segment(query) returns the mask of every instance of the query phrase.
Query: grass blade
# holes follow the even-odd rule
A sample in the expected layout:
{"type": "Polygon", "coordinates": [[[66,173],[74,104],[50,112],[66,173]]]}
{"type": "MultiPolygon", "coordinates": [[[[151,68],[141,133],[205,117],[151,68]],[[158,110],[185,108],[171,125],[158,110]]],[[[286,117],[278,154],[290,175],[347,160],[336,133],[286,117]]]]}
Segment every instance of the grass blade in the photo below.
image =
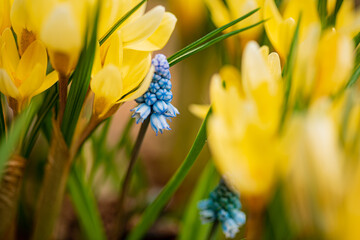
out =
{"type": "Polygon", "coordinates": [[[299,31],[301,19],[301,15],[300,14],[297,24],[292,40],[290,47],[289,53],[287,57],[286,63],[283,70],[282,75],[283,76],[285,85],[284,100],[282,113],[279,126],[279,132],[281,132],[282,131],[286,116],[289,104],[289,100],[291,88],[292,80],[292,74],[295,62],[296,53],[299,39],[299,31]]]}
{"type": "Polygon", "coordinates": [[[250,29],[259,25],[265,22],[267,20],[263,20],[244,28],[237,30],[231,32],[220,36],[209,41],[198,47],[194,49],[192,49],[180,56],[170,61],[169,60],[169,65],[172,66],[181,61],[205,49],[227,38],[237,34],[246,30],[250,29]]]}
{"type": "Polygon", "coordinates": [[[70,176],[69,174],[67,187],[69,192],[77,214],[78,215],[80,224],[87,239],[92,240],[101,240],[106,239],[99,212],[97,206],[95,198],[92,192],[91,188],[85,181],[85,174],[82,168],[78,167],[77,165],[73,165],[70,176]]]}
{"type": "Polygon", "coordinates": [[[359,79],[360,75],[360,63],[354,70],[353,74],[352,74],[348,83],[347,84],[346,88],[348,88],[352,86],[354,84],[355,84],[358,79],[359,79]]]}
{"type": "Polygon", "coordinates": [[[218,34],[237,23],[245,19],[258,11],[259,11],[260,8],[257,8],[244,15],[233,21],[221,27],[216,29],[199,39],[180,50],[168,58],[168,60],[169,62],[175,59],[189,51],[199,45],[205,42],[213,37],[218,34]]]}
{"type": "Polygon", "coordinates": [[[207,138],[206,131],[206,127],[207,121],[211,113],[211,109],[210,109],[200,128],[195,140],[186,158],[182,164],[163,189],[156,199],[146,208],[141,220],[138,224],[132,231],[127,238],[129,240],[136,240],[141,239],[146,232],[151,226],[157,218],[161,211],[172,196],[178,188],[186,176],[200,153],[202,149],[205,144],[207,138]]]}
{"type": "Polygon", "coordinates": [[[101,38],[100,37],[99,44],[101,45],[105,42],[118,27],[125,21],[137,10],[148,0],[143,0],[128,12],[112,26],[105,35],[101,38]]]}
{"type": "Polygon", "coordinates": [[[212,161],[209,161],[206,166],[197,184],[187,205],[188,206],[185,212],[183,221],[181,231],[178,238],[180,240],[186,240],[190,239],[195,240],[206,240],[212,227],[211,224],[202,224],[199,215],[199,211],[197,205],[200,200],[208,198],[211,191],[216,186],[219,181],[219,176],[212,161]]]}
{"type": "Polygon", "coordinates": [[[333,13],[328,17],[327,24],[330,26],[335,26],[336,22],[337,15],[342,5],[343,1],[344,0],[336,0],[335,8],[333,13]]]}

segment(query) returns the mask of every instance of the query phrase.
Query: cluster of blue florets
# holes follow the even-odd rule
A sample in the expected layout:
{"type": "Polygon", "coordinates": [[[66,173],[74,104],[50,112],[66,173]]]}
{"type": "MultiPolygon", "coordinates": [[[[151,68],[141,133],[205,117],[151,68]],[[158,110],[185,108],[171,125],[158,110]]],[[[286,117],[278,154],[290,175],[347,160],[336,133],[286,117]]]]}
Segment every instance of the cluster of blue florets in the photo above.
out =
{"type": "Polygon", "coordinates": [[[246,217],[244,212],[240,211],[241,207],[239,196],[228,188],[222,179],[219,184],[210,194],[209,198],[198,203],[198,207],[200,211],[200,216],[203,223],[213,222],[217,220],[221,223],[222,229],[226,237],[234,238],[237,233],[239,229],[246,221],[246,217]]]}
{"type": "Polygon", "coordinates": [[[132,117],[136,119],[136,123],[143,122],[150,114],[150,121],[152,129],[158,134],[159,130],[162,134],[164,130],[171,130],[169,124],[168,126],[167,120],[176,116],[179,112],[171,103],[173,96],[171,91],[172,85],[170,80],[171,76],[169,69],[169,64],[165,55],[157,54],[152,60],[152,64],[155,68],[155,72],[152,81],[148,90],[140,97],[135,100],[139,105],[130,111],[133,111],[132,117]]]}

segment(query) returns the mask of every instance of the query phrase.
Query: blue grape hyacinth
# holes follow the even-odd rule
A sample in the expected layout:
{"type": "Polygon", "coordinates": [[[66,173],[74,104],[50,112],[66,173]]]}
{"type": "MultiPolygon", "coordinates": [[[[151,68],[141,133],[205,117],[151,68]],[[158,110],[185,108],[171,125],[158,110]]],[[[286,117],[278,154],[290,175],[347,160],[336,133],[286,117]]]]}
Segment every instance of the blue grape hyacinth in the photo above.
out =
{"type": "Polygon", "coordinates": [[[139,105],[131,110],[133,112],[132,117],[136,119],[136,123],[143,122],[146,118],[150,116],[150,123],[152,128],[157,136],[158,132],[163,133],[163,130],[171,130],[167,120],[172,118],[176,116],[179,112],[171,103],[173,96],[171,91],[172,85],[170,80],[171,76],[169,69],[169,64],[166,57],[162,54],[157,54],[152,60],[152,64],[155,68],[155,72],[151,83],[148,90],[140,97],[135,100],[139,105]]]}
{"type": "Polygon", "coordinates": [[[234,238],[237,233],[242,225],[246,222],[246,218],[245,213],[241,211],[241,205],[240,201],[239,196],[228,188],[223,180],[221,180],[217,187],[211,192],[209,198],[201,201],[197,204],[200,211],[200,217],[203,223],[207,223],[217,221],[221,223],[223,233],[224,233],[227,238],[234,238]]]}

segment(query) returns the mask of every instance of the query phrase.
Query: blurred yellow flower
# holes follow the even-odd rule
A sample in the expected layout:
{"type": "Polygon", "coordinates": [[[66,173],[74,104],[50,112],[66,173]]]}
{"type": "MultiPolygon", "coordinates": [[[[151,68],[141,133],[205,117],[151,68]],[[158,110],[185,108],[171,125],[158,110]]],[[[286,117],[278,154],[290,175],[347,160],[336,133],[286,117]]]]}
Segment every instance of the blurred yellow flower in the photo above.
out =
{"type": "MultiPolygon", "coordinates": [[[[227,7],[223,0],[204,0],[210,11],[212,19],[216,27],[220,27],[242,16],[255,9],[260,7],[262,4],[262,0],[226,0],[227,7]]],[[[248,18],[242,21],[231,28],[226,31],[231,31],[243,28],[256,23],[262,20],[262,14],[260,10],[248,18]]],[[[243,44],[250,40],[256,40],[259,36],[262,30],[262,26],[258,26],[238,34],[243,44]]]]}
{"type": "Polygon", "coordinates": [[[68,77],[76,66],[80,52],[82,48],[85,31],[85,19],[84,9],[87,9],[87,2],[85,1],[63,1],[56,3],[45,19],[40,31],[40,38],[46,45],[53,68],[58,71],[61,76],[68,77]]]}
{"type": "Polygon", "coordinates": [[[298,101],[309,102],[325,96],[332,96],[336,94],[342,89],[344,88],[352,72],[354,65],[354,45],[351,38],[347,35],[343,34],[332,29],[326,30],[321,37],[321,25],[313,25],[309,30],[307,36],[299,45],[294,68],[291,94],[291,98],[293,102],[298,101]]]}
{"type": "MultiPolygon", "coordinates": [[[[270,53],[266,46],[260,48],[256,42],[251,41],[246,46],[243,54],[241,78],[241,84],[223,79],[219,75],[215,75],[211,82],[210,95],[213,108],[213,113],[208,123],[209,143],[216,165],[227,182],[243,194],[247,196],[267,196],[276,180],[279,161],[279,141],[277,135],[283,93],[282,89],[280,59],[276,53],[270,53]]],[[[228,68],[223,76],[240,76],[240,74],[232,68],[228,68]]]]}
{"type": "Polygon", "coordinates": [[[338,224],[337,213],[338,207],[342,200],[344,189],[344,158],[339,139],[339,131],[338,126],[331,113],[331,108],[335,105],[327,99],[320,99],[312,105],[307,113],[303,112],[297,112],[292,117],[282,140],[284,144],[282,148],[288,158],[287,162],[289,166],[287,173],[284,178],[285,197],[291,218],[298,229],[310,235],[319,232],[324,235],[329,237],[334,235],[334,230],[338,224]],[[317,220],[321,218],[321,222],[317,220]]]}
{"type": "Polygon", "coordinates": [[[0,40],[0,44],[1,50],[0,55],[1,59],[0,63],[0,91],[5,95],[17,101],[17,105],[14,110],[19,111],[30,101],[32,97],[44,91],[53,85],[58,80],[55,71],[47,76],[46,77],[47,61],[47,56],[45,47],[41,42],[37,40],[31,43],[20,59],[13,34],[9,28],[6,28],[3,33],[0,40]]]}

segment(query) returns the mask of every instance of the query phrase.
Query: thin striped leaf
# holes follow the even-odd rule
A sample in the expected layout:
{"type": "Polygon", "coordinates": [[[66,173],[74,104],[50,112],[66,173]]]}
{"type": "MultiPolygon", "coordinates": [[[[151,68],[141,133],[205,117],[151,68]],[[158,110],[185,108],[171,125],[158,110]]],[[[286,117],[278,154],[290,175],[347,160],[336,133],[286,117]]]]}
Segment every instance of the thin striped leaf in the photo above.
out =
{"type": "Polygon", "coordinates": [[[172,66],[181,61],[205,49],[227,38],[237,34],[246,30],[250,29],[259,25],[265,22],[267,20],[263,20],[244,28],[237,30],[231,32],[220,36],[211,40],[196,48],[190,50],[181,55],[176,58],[175,58],[170,61],[169,60],[169,65],[172,66]]]}
{"type": "Polygon", "coordinates": [[[136,240],[141,239],[157,218],[161,211],[181,184],[193,165],[195,161],[199,155],[202,149],[205,144],[207,138],[206,131],[206,127],[207,121],[211,113],[211,109],[210,109],[200,128],[195,140],[187,156],[182,164],[163,189],[156,199],[146,208],[144,213],[140,221],[137,225],[131,232],[127,238],[129,240],[136,240]]]}
{"type": "Polygon", "coordinates": [[[244,15],[233,21],[216,29],[204,36],[192,43],[180,50],[168,58],[169,63],[170,62],[175,59],[182,55],[183,55],[191,50],[212,38],[216,35],[220,33],[228,28],[241,21],[249,17],[258,11],[259,11],[260,8],[257,8],[244,15]]]}
{"type": "Polygon", "coordinates": [[[289,53],[287,57],[286,63],[283,69],[282,76],[283,76],[285,85],[284,100],[282,113],[280,121],[279,129],[280,133],[282,131],[286,116],[288,111],[289,103],[289,98],[291,89],[292,81],[292,74],[295,62],[295,59],[298,45],[299,37],[299,31],[301,20],[301,16],[300,14],[297,24],[292,40],[290,47],[289,53]]]}

